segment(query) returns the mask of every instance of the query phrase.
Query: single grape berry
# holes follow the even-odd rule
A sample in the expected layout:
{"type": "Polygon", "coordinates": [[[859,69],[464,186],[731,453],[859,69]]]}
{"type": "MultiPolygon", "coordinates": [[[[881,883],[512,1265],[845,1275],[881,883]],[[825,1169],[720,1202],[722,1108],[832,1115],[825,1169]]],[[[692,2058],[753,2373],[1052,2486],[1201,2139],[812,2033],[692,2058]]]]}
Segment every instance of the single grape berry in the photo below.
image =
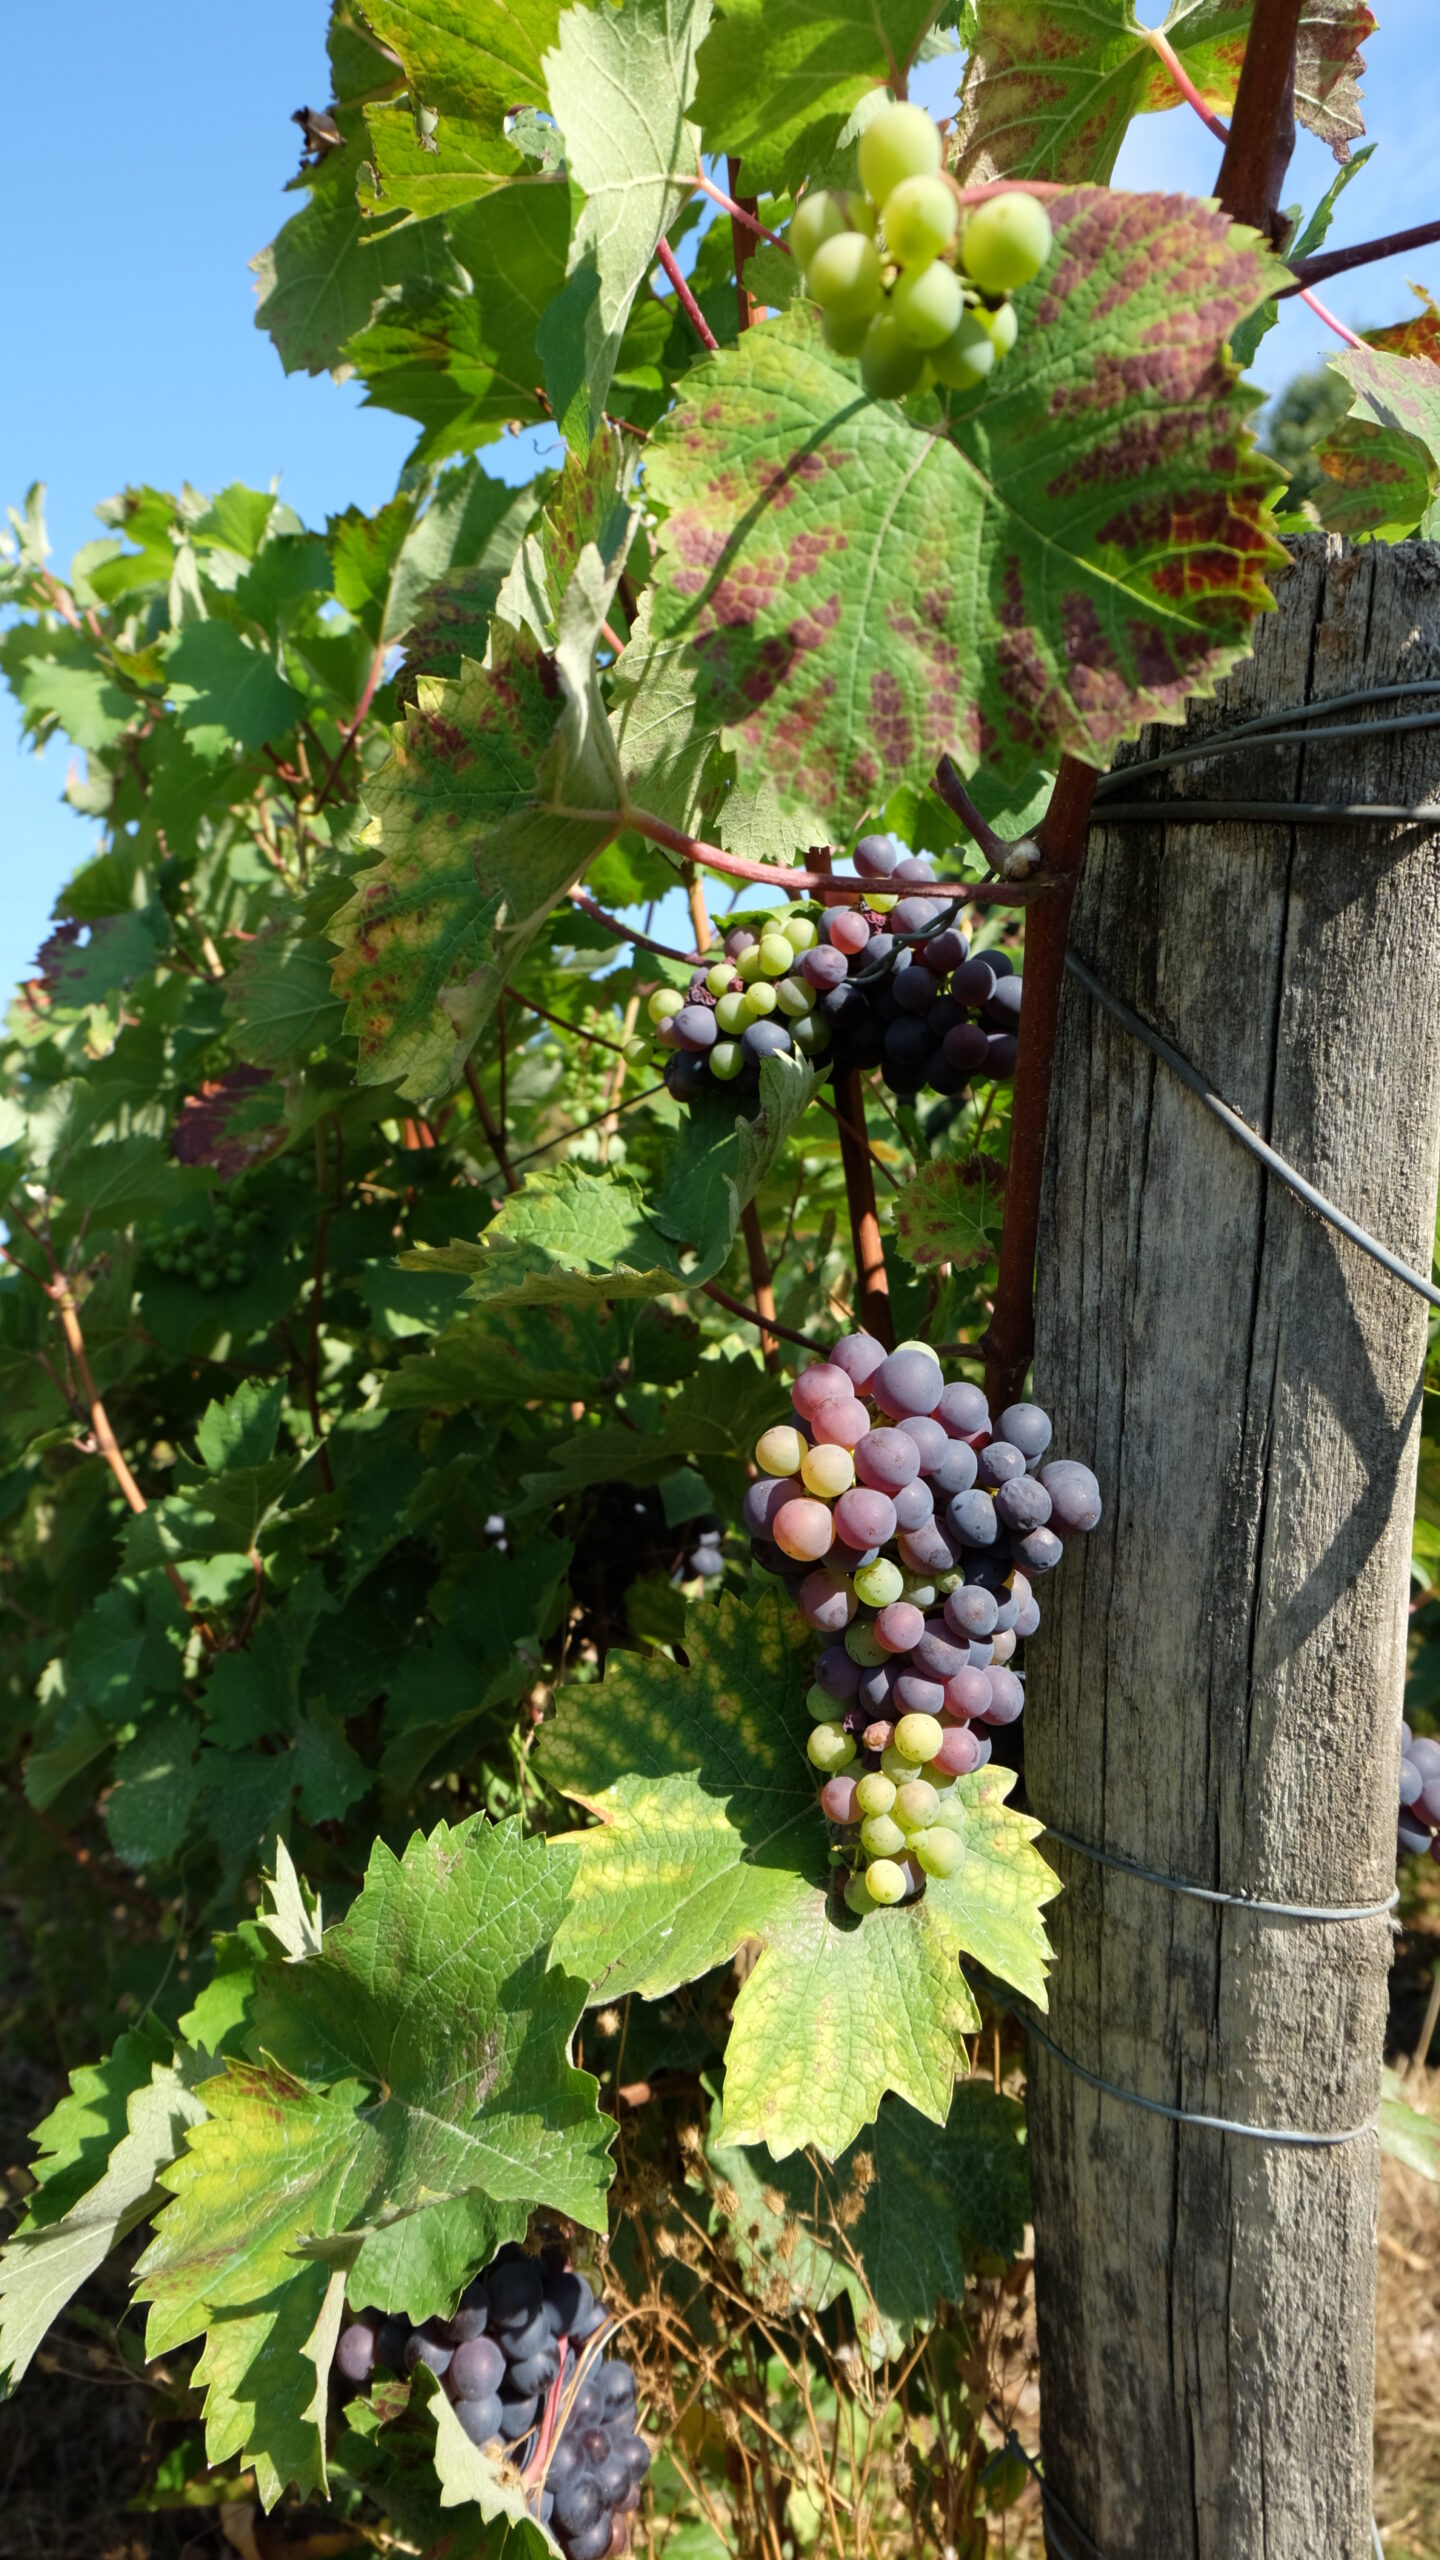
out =
{"type": "Polygon", "coordinates": [[[886,104],[873,115],[860,136],[857,155],[861,182],[872,202],[883,209],[894,190],[909,178],[934,176],[941,166],[942,146],[939,130],[922,108],[908,103],[886,104]]]}
{"type": "Polygon", "coordinates": [[[883,311],[871,320],[860,355],[862,385],[870,398],[880,400],[897,400],[906,396],[919,382],[926,360],[921,350],[904,339],[894,317],[883,311]]]}
{"type": "Polygon", "coordinates": [[[922,266],[946,250],[956,235],[959,210],[954,190],[942,176],[918,175],[901,181],[884,200],[885,239],[892,256],[905,267],[922,266]]]}
{"type": "Polygon", "coordinates": [[[931,351],[944,345],[961,325],[965,311],[963,289],[953,270],[938,259],[926,266],[903,269],[888,300],[891,318],[902,340],[909,346],[931,351]]]}
{"type": "Polygon", "coordinates": [[[883,272],[873,242],[860,232],[846,231],[821,242],[806,269],[806,290],[823,311],[847,322],[870,318],[879,311],[883,300],[883,272]]]}
{"type": "Polygon", "coordinates": [[[965,269],[982,293],[1001,296],[1029,283],[1046,263],[1053,246],[1053,232],[1048,213],[1037,198],[1015,189],[987,199],[970,212],[961,234],[960,255],[965,269]]]}
{"type": "Polygon", "coordinates": [[[850,228],[844,207],[831,192],[821,189],[802,197],[795,209],[789,228],[789,245],[801,269],[805,269],[822,243],[850,228]]]}

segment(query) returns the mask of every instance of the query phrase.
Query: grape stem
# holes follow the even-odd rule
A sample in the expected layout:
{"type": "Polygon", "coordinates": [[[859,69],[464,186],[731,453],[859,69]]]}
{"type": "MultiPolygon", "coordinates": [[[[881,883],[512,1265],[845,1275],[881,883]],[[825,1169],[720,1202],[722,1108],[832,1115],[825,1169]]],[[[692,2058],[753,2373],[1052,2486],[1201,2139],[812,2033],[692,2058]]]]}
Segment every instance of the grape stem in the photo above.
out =
{"type": "MultiPolygon", "coordinates": [[[[696,188],[704,193],[719,207],[730,214],[732,221],[744,226],[754,235],[791,254],[788,241],[757,219],[756,200],[724,192],[702,170],[693,182],[696,188]]],[[[732,159],[728,165],[732,188],[736,185],[738,163],[732,159]]]]}
{"type": "Polygon", "coordinates": [[[621,1044],[570,1020],[555,1015],[536,1001],[524,995],[507,983],[505,992],[516,1004],[582,1042],[606,1049],[623,1058],[628,1054],[621,1044]]]}
{"type": "Polygon", "coordinates": [[[895,1341],[888,1282],[876,1204],[871,1153],[864,1131],[864,1101],[859,1069],[853,1068],[835,1080],[842,1163],[849,1209],[856,1278],[857,1313],[864,1328],[891,1350],[895,1341]]]}
{"type": "Polygon", "coordinates": [[[1330,311],[1308,287],[1302,287],[1299,297],[1322,322],[1352,348],[1363,348],[1365,341],[1353,332],[1330,311]]]}
{"type": "Polygon", "coordinates": [[[514,1169],[503,1135],[485,1096],[473,1058],[467,1058],[463,1072],[478,1116],[508,1192],[513,1193],[521,1188],[520,1180],[514,1169]]]}
{"type": "Polygon", "coordinates": [[[762,1359],[767,1370],[774,1370],[778,1362],[778,1339],[774,1333],[775,1311],[772,1273],[761,1230],[756,1205],[752,1199],[742,1212],[741,1223],[753,1296],[760,1319],[762,1359]]]}
{"type": "Polygon", "coordinates": [[[687,953],[666,945],[648,936],[637,928],[622,923],[605,911],[585,893],[579,890],[569,892],[571,903],[616,939],[625,941],[687,966],[695,966],[700,958],[696,952],[687,953]]]}
{"type": "MultiPolygon", "coordinates": [[[[621,812],[567,810],[555,813],[594,823],[610,822],[615,832],[627,826],[682,859],[742,880],[776,884],[787,891],[833,889],[856,903],[865,903],[877,884],[852,875],[832,875],[828,870],[788,868],[735,855],[683,833],[647,811],[631,807],[621,812]]],[[[1057,877],[1043,868],[1025,883],[988,881],[936,885],[970,903],[1023,904],[1056,884],[1057,877]]]]}
{"type": "Polygon", "coordinates": [[[660,265],[675,291],[678,302],[707,352],[718,352],[718,342],[711,331],[667,241],[662,237],[658,243],[657,254],[660,265]]]}
{"type": "Polygon", "coordinates": [[[730,1313],[750,1324],[758,1331],[772,1333],[781,1339],[796,1345],[814,1358],[823,1357],[823,1348],[805,1335],[779,1321],[771,1314],[763,1317],[759,1310],[749,1306],[712,1281],[701,1284],[701,1292],[730,1313]]]}
{"type": "Polygon", "coordinates": [[[1295,281],[1282,289],[1277,299],[1286,298],[1331,277],[1386,258],[1430,245],[1440,239],[1440,219],[1352,246],[1313,255],[1295,262],[1291,270],[1295,281]]]}
{"type": "Polygon", "coordinates": [[[985,819],[971,798],[951,757],[947,754],[940,759],[934,781],[936,793],[969,831],[993,870],[1000,871],[1008,847],[985,819]]]}
{"type": "Polygon", "coordinates": [[[1182,98],[1190,105],[1214,136],[1224,144],[1229,143],[1229,129],[1207,104],[1161,29],[1149,27],[1142,30],[1146,41],[1159,59],[1182,98]]]}

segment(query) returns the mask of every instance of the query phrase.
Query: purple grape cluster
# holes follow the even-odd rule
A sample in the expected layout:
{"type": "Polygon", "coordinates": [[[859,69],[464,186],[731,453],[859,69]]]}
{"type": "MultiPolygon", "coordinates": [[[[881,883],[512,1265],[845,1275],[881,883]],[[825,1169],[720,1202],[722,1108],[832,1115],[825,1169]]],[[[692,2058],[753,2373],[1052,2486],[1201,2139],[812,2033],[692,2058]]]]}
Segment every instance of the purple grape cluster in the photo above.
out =
{"type": "Polygon", "coordinates": [[[1440,1740],[1414,1735],[1408,1723],[1402,1723],[1402,1748],[1398,1834],[1398,1855],[1428,1854],[1440,1864],[1440,1740]]]}
{"type": "Polygon", "coordinates": [[[495,2444],[525,2473],[531,2506],[569,2560],[599,2560],[628,2548],[628,2518],[638,2507],[652,2456],[636,2431],[635,2375],[625,2362],[599,2359],[598,2342],[610,2316],[583,2276],[566,2266],[563,2251],[546,2250],[536,2259],[510,2243],[466,2289],[454,2316],[413,2325],[403,2316],[365,2309],[342,2330],[336,2347],[336,2369],[347,2383],[362,2387],[379,2366],[404,2375],[423,2363],[437,2376],[466,2435],[477,2445],[495,2444]]]}
{"type": "Polygon", "coordinates": [[[876,905],[815,905],[775,911],[756,929],[739,925],[726,936],[721,954],[698,967],[683,995],[662,989],[651,999],[651,1019],[668,1056],[664,1080],[678,1099],[692,1100],[712,1082],[753,1088],[765,1055],[794,1053],[810,1057],[828,1073],[877,1068],[888,1087],[903,1098],[928,1090],[955,1097],[974,1079],[1009,1079],[1015,1068],[1023,986],[1008,956],[996,949],[971,957],[967,936],[952,923],[956,899],[918,893],[935,885],[932,867],[920,857],[899,857],[889,838],[862,838],[853,858],[860,877],[874,881],[876,905]]]}
{"type": "Polygon", "coordinates": [[[1041,1622],[1031,1582],[1060,1563],[1067,1537],[1089,1531],[1102,1515],[1099,1485],[1089,1467],[1048,1457],[1051,1421],[1035,1403],[1014,1403],[993,1424],[983,1391],[963,1381],[946,1382],[933,1351],[916,1341],[891,1351],[864,1333],[842,1337],[824,1360],[801,1371],[792,1390],[795,1419],[762,1432],[743,1511],[754,1560],[785,1582],[807,1623],[825,1640],[807,1702],[813,1721],[808,1757],[825,1781],[820,1799],[853,1868],[846,1898],[857,1911],[914,1898],[929,1875],[950,1876],[964,1855],[965,1810],[954,1784],[991,1758],[990,1729],[1014,1723],[1024,1707],[1023,1675],[1013,1666],[1017,1647],[1041,1622]]]}

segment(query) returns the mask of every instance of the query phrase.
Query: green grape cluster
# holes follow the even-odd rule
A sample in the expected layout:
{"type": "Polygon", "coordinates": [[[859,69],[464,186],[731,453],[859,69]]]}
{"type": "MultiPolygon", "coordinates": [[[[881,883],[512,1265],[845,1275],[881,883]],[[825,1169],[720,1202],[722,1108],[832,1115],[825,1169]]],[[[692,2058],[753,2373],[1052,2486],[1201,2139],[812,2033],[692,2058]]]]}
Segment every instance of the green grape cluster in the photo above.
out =
{"type": "Polygon", "coordinates": [[[247,1248],[266,1223],[260,1210],[237,1209],[224,1201],[216,1206],[210,1219],[171,1229],[146,1246],[146,1257],[156,1271],[181,1278],[204,1291],[241,1284],[249,1275],[253,1257],[247,1248]]]}
{"type": "Polygon", "coordinates": [[[790,245],[803,270],[806,291],[820,308],[826,341],[838,354],[859,357],[863,387],[874,398],[900,398],[935,381],[957,392],[975,388],[1016,342],[1017,322],[1010,294],[1040,273],[1054,245],[1050,219],[1038,198],[1016,189],[988,198],[963,215],[958,190],[942,169],[942,135],[922,107],[894,102],[880,109],[862,133],[857,152],[863,193],[816,192],[801,198],[790,225],[790,245]]]}

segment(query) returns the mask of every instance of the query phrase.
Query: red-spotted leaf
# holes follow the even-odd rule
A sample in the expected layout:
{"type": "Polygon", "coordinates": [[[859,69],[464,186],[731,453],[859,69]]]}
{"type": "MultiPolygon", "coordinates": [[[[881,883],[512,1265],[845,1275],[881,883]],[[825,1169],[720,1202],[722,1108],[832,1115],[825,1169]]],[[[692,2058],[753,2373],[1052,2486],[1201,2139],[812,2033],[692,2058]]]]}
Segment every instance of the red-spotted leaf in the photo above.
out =
{"type": "Polygon", "coordinates": [[[736,752],[742,788],[768,776],[810,840],[837,839],[902,783],[924,783],[945,751],[969,774],[983,760],[1002,781],[1066,751],[1099,766],[1147,720],[1175,720],[1246,651],[1253,615],[1270,604],[1265,573],[1281,560],[1264,507],[1275,473],[1255,452],[1245,424],[1258,396],[1239,384],[1223,350],[1234,325],[1274,288],[1276,266],[1254,237],[1193,200],[1080,188],[1052,202],[1057,248],[1040,281],[1019,297],[1019,344],[981,393],[908,411],[861,395],[855,366],[829,353],[806,307],[760,326],[698,368],[647,451],[647,490],[664,505],[654,631],[689,641],[703,709],[736,752]]]}
{"type": "Polygon", "coordinates": [[[1440,307],[1424,288],[1412,287],[1421,306],[1412,318],[1384,328],[1364,333],[1367,345],[1378,350],[1405,357],[1422,356],[1440,365],[1440,307]]]}
{"type": "MultiPolygon", "coordinates": [[[[1129,123],[1137,114],[1167,110],[1182,102],[1178,88],[1127,0],[975,0],[971,24],[972,45],[954,129],[952,164],[965,182],[1012,176],[1075,182],[1109,179],[1129,123]]],[[[1296,118],[1344,159],[1364,128],[1358,77],[1365,67],[1359,50],[1377,24],[1365,0],[1304,0],[1298,38],[1295,98],[1296,118]]],[[[1232,110],[1252,14],[1250,0],[1175,0],[1161,31],[1212,112],[1232,110]]]]}
{"type": "Polygon", "coordinates": [[[1005,1168],[982,1152],[962,1160],[939,1158],[924,1166],[900,1193],[895,1206],[896,1241],[906,1258],[920,1266],[948,1263],[964,1266],[982,1264],[993,1257],[998,1247],[1004,1196],[1005,1168]]]}
{"type": "Polygon", "coordinates": [[[1314,450],[1322,476],[1311,498],[1323,526],[1348,537],[1370,536],[1392,541],[1413,533],[1425,516],[1436,491],[1436,465],[1419,440],[1392,428],[1378,427],[1355,417],[1346,417],[1314,450]]]}

